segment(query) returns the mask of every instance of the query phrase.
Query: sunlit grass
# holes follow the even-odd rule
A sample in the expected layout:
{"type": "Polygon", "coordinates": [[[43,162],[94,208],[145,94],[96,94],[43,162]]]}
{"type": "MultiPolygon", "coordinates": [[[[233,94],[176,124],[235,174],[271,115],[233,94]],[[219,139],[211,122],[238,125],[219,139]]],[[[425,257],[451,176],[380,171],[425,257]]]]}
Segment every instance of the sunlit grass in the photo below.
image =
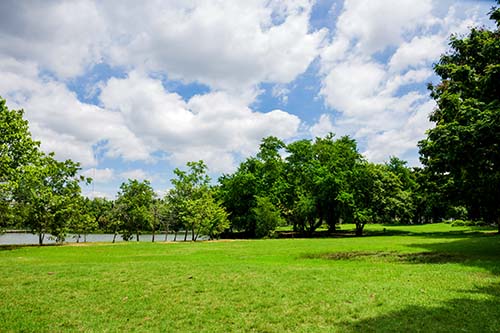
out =
{"type": "Polygon", "coordinates": [[[447,224],[420,226],[369,226],[365,237],[225,241],[196,243],[132,243],[10,248],[0,252],[0,331],[207,331],[273,331],[357,331],[404,331],[447,332],[464,330],[477,332],[494,331],[500,327],[500,237],[465,227],[452,228],[447,224]]]}

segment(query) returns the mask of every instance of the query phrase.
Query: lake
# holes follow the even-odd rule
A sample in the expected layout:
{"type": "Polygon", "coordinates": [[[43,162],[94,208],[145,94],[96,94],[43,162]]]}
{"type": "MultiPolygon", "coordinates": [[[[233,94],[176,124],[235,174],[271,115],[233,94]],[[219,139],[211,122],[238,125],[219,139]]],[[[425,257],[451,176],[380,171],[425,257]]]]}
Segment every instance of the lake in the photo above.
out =
{"type": "MultiPolygon", "coordinates": [[[[38,244],[38,236],[30,233],[18,232],[10,232],[8,233],[0,234],[0,245],[9,245],[38,244]]],[[[89,234],[85,237],[87,242],[112,242],[113,238],[113,234],[89,234]]],[[[140,242],[152,242],[152,234],[144,234],[140,236],[140,242]]],[[[64,243],[76,243],[76,235],[68,234],[64,243]]],[[[50,235],[46,235],[43,242],[45,244],[54,244],[55,240],[50,235]]],[[[155,242],[161,242],[165,241],[165,234],[155,234],[155,242]]],[[[184,241],[184,233],[178,233],[176,241],[184,241]]],[[[175,234],[168,234],[167,241],[173,241],[175,234]]],[[[117,234],[115,242],[122,242],[123,240],[121,236],[117,234]]],[[[191,233],[188,233],[187,241],[191,241],[191,233]]],[[[84,241],[83,235],[80,238],[80,242],[84,241]]],[[[201,240],[206,239],[205,237],[200,237],[197,239],[201,240]]],[[[132,240],[135,241],[135,235],[132,240]]]]}

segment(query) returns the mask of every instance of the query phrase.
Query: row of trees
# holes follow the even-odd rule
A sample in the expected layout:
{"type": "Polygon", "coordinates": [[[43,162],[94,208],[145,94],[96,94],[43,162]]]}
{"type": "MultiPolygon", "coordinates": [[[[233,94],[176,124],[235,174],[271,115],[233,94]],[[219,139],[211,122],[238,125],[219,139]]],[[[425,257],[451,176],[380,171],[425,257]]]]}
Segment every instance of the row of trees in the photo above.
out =
{"type": "Polygon", "coordinates": [[[286,145],[276,137],[264,138],[258,153],[242,162],[234,173],[221,176],[217,185],[211,185],[204,162],[189,162],[185,171],[176,168],[171,190],[162,198],[158,198],[147,181],[130,180],[122,184],[116,200],[82,198],[80,184],[92,181],[79,176],[80,165],[70,160],[58,161],[53,154],[45,154],[40,149],[40,144],[32,139],[22,110],[8,110],[5,100],[0,99],[0,220],[2,227],[10,226],[27,228],[39,235],[39,243],[43,242],[45,234],[50,234],[62,241],[70,231],[79,235],[98,230],[120,234],[128,241],[134,234],[138,240],[142,231],[184,232],[184,239],[196,239],[201,235],[215,238],[224,232],[238,232],[247,237],[268,237],[279,225],[291,225],[296,233],[311,235],[322,225],[334,233],[339,223],[355,223],[357,235],[361,235],[366,223],[427,223],[449,218],[466,218],[497,224],[500,230],[500,10],[493,8],[490,15],[498,27],[492,31],[482,28],[473,28],[467,36],[453,36],[450,43],[451,49],[434,67],[436,74],[442,78],[440,84],[428,86],[438,106],[429,118],[437,124],[419,144],[423,168],[408,168],[405,161],[394,157],[384,164],[369,163],[358,151],[356,142],[348,137],[335,138],[333,134],[313,140],[299,140],[286,145]]]}
{"type": "Polygon", "coordinates": [[[293,226],[294,231],[310,235],[321,226],[327,226],[330,232],[334,232],[340,223],[354,223],[356,227],[356,234],[361,235],[366,223],[418,223],[431,222],[444,217],[456,217],[455,210],[446,205],[436,197],[433,186],[429,187],[429,178],[423,169],[406,167],[406,162],[394,157],[384,164],[376,164],[366,161],[358,151],[355,141],[347,136],[337,139],[331,134],[323,138],[312,140],[299,140],[286,145],[276,137],[269,137],[263,140],[258,154],[242,162],[235,173],[222,176],[219,181],[218,195],[230,214],[232,229],[243,230],[248,237],[260,237],[268,235],[280,224],[288,224],[293,226]],[[261,215],[268,215],[264,220],[261,215]]]}
{"type": "Polygon", "coordinates": [[[174,186],[164,198],[158,198],[148,181],[129,180],[121,185],[116,200],[107,200],[103,198],[90,199],[82,196],[80,185],[90,183],[91,179],[79,176],[80,165],[70,160],[58,161],[53,153],[47,154],[41,151],[39,142],[33,140],[29,131],[28,122],[23,119],[23,110],[9,110],[6,105],[6,101],[0,98],[0,178],[0,228],[28,229],[39,236],[39,244],[43,244],[45,236],[49,234],[58,241],[64,241],[69,233],[74,233],[78,242],[80,237],[97,231],[114,233],[115,237],[119,235],[126,240],[130,240],[134,234],[138,241],[142,231],[156,232],[160,227],[168,234],[171,230],[175,232],[185,230],[185,241],[190,231],[190,238],[195,240],[201,235],[215,238],[229,226],[228,215],[214,196],[214,188],[210,186],[210,179],[207,174],[207,167],[202,161],[188,163],[188,171],[175,170],[176,179],[171,180],[174,186]]]}

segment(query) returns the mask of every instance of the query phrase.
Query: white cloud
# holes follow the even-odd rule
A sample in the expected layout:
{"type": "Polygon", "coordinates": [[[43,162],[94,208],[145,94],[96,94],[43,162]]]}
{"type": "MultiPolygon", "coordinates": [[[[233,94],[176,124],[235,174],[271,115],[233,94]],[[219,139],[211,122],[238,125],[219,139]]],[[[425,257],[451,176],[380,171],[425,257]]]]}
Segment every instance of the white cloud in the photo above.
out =
{"type": "Polygon", "coordinates": [[[331,117],[330,115],[326,114],[322,114],[319,119],[318,122],[312,125],[309,130],[312,136],[315,137],[323,137],[329,133],[335,133],[335,128],[332,122],[331,117]]]}
{"type": "Polygon", "coordinates": [[[10,0],[0,2],[0,11],[3,15],[0,21],[0,57],[12,57],[19,60],[36,61],[39,66],[53,72],[61,78],[67,78],[82,74],[86,67],[100,61],[105,43],[106,33],[105,21],[94,2],[84,0],[62,1],[25,2],[10,0]]]}
{"type": "Polygon", "coordinates": [[[133,170],[128,170],[120,173],[119,176],[120,177],[126,180],[127,179],[138,180],[140,181],[147,180],[151,181],[154,177],[150,175],[145,171],[142,169],[131,169],[133,170]]]}
{"type": "Polygon", "coordinates": [[[151,151],[162,150],[170,153],[170,158],[176,165],[183,164],[187,161],[203,159],[213,171],[228,171],[234,168],[234,153],[245,155],[255,152],[259,142],[265,136],[274,135],[284,138],[296,136],[300,122],[299,118],[280,110],[263,113],[253,111],[247,105],[248,101],[223,92],[215,92],[193,96],[187,103],[179,95],[165,91],[160,81],[148,77],[138,72],[132,72],[127,79],[111,79],[102,89],[101,100],[105,108],[121,114],[129,129],[147,145],[151,151]]]}
{"type": "MultiPolygon", "coordinates": [[[[467,12],[464,18],[464,11],[456,11],[454,7],[446,8],[446,3],[428,0],[422,1],[377,1],[361,0],[357,1],[345,0],[343,11],[337,21],[335,34],[330,44],[322,52],[320,60],[322,79],[321,93],[327,105],[341,114],[335,120],[336,127],[340,127],[353,136],[362,144],[366,156],[377,163],[386,160],[389,155],[403,155],[410,151],[415,151],[417,142],[424,137],[425,130],[431,126],[427,118],[434,105],[425,91],[425,85],[433,76],[431,69],[432,65],[447,48],[446,43],[451,32],[462,32],[474,25],[474,11],[467,12]],[[445,16],[435,14],[438,9],[445,12],[445,16]],[[383,60],[383,56],[388,57],[387,61],[383,60]]],[[[330,119],[320,118],[319,122],[312,127],[311,131],[332,127],[330,119]]]]}
{"type": "Polygon", "coordinates": [[[71,159],[81,162],[83,166],[94,166],[97,162],[94,157],[92,145],[104,141],[108,157],[115,157],[119,156],[127,160],[149,159],[150,154],[143,142],[128,129],[121,114],[109,111],[97,106],[79,102],[75,94],[62,83],[50,78],[39,77],[35,65],[29,62],[22,62],[9,59],[5,60],[1,59],[0,64],[0,95],[7,99],[10,108],[24,108],[26,117],[30,122],[30,129],[34,138],[42,142],[42,149],[47,152],[54,151],[59,159],[71,159]],[[24,71],[16,71],[22,67],[26,67],[24,71]]]}
{"type": "Polygon", "coordinates": [[[113,43],[110,53],[111,61],[116,64],[154,71],[167,71],[170,77],[186,81],[198,81],[217,89],[234,90],[242,90],[264,81],[283,83],[289,82],[305,70],[318,53],[323,39],[326,35],[326,30],[309,32],[309,17],[312,4],[308,1],[285,2],[253,1],[222,1],[216,2],[194,1],[189,3],[183,2],[151,2],[132,5],[133,10],[123,10],[121,1],[118,10],[116,3],[108,2],[103,4],[103,9],[113,27],[111,33],[117,42],[113,43]],[[273,17],[281,19],[279,24],[273,24],[273,17]]]}
{"type": "Polygon", "coordinates": [[[437,59],[446,49],[446,37],[441,35],[431,35],[429,36],[416,36],[411,41],[401,44],[397,50],[392,56],[389,62],[390,71],[401,71],[406,69],[409,67],[419,67],[437,59]]]}
{"type": "Polygon", "coordinates": [[[82,176],[92,178],[93,182],[96,183],[107,183],[115,179],[115,172],[113,169],[109,168],[98,169],[96,168],[92,168],[86,170],[81,173],[82,176]]]}
{"type": "Polygon", "coordinates": [[[128,70],[137,69],[152,72],[168,74],[169,78],[190,82],[202,82],[213,88],[242,92],[264,81],[282,83],[288,83],[305,70],[316,56],[327,33],[326,29],[310,32],[309,19],[312,1],[269,1],[263,0],[238,2],[230,1],[207,2],[202,0],[187,1],[151,1],[139,3],[135,1],[76,1],[48,1],[41,3],[27,3],[15,1],[3,1],[0,5],[0,11],[4,14],[0,26],[0,56],[36,62],[41,68],[55,73],[58,78],[67,79],[83,74],[86,69],[100,62],[123,66],[128,70]]]}

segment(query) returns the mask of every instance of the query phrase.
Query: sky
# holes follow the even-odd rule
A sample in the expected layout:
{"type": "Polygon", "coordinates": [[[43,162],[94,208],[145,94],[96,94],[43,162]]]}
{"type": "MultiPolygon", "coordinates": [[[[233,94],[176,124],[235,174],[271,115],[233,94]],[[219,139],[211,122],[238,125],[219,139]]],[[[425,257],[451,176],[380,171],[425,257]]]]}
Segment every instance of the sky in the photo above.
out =
{"type": "Polygon", "coordinates": [[[235,171],[240,162],[256,153],[262,138],[273,135],[286,142],[323,136],[332,131],[336,136],[349,135],[358,142],[359,151],[370,161],[380,163],[394,155],[408,161],[409,166],[419,166],[417,143],[432,126],[427,117],[435,106],[426,88],[428,82],[439,82],[431,67],[448,48],[449,35],[463,35],[473,26],[492,26],[486,17],[495,1],[447,0],[289,0],[222,1],[182,0],[159,1],[112,0],[30,1],[2,0],[0,6],[0,92],[10,109],[24,109],[32,134],[46,152],[54,151],[58,159],[71,159],[81,163],[83,175],[94,178],[93,185],[83,187],[84,195],[114,198],[121,183],[129,179],[149,180],[159,195],[170,188],[174,168],[184,168],[186,161],[204,160],[214,181],[222,174],[235,171]]]}

